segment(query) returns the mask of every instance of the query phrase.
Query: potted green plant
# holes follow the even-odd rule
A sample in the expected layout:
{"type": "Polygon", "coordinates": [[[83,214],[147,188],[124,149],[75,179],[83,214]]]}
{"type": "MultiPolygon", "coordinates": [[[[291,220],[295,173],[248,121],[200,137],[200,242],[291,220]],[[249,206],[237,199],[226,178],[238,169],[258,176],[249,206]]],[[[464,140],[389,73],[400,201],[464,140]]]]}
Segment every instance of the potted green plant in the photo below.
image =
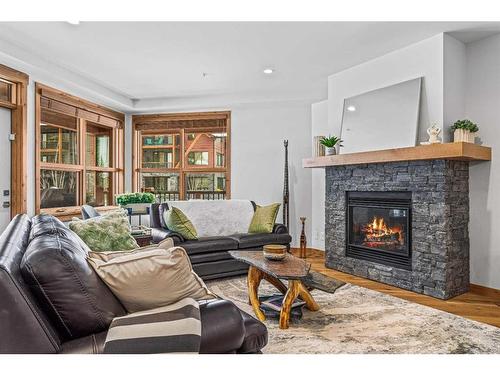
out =
{"type": "Polygon", "coordinates": [[[138,192],[134,193],[128,193],[116,195],[116,203],[125,209],[131,209],[133,213],[140,213],[147,214],[147,209],[151,204],[155,202],[155,196],[151,193],[145,193],[138,192]]]}
{"type": "Polygon", "coordinates": [[[342,147],[342,143],[343,141],[338,137],[329,135],[328,137],[323,137],[320,141],[320,142],[325,148],[325,155],[335,155],[337,152],[336,147],[342,147]]]}
{"type": "Polygon", "coordinates": [[[451,127],[454,132],[454,142],[461,142],[474,143],[475,139],[475,133],[479,131],[478,125],[467,119],[459,120],[454,123],[451,127]]]}

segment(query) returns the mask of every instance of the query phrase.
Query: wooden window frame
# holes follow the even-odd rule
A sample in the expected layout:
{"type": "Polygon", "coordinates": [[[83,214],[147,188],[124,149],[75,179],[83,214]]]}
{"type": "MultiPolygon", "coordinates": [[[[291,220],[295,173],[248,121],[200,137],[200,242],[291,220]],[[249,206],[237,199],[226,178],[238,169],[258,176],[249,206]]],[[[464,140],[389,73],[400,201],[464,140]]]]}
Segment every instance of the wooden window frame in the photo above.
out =
{"type": "Polygon", "coordinates": [[[3,65],[0,65],[0,79],[12,84],[10,91],[11,95],[8,101],[0,100],[0,107],[4,107],[11,110],[11,126],[10,133],[15,134],[15,138],[11,143],[11,163],[10,210],[11,218],[18,214],[27,213],[27,135],[27,93],[29,81],[29,76],[26,74],[3,65]]]}
{"type": "MultiPolygon", "coordinates": [[[[35,173],[35,213],[47,213],[58,217],[63,220],[67,220],[74,216],[80,216],[80,206],[49,208],[41,209],[40,184],[41,170],[47,168],[60,171],[77,172],[79,176],[77,195],[77,201],[81,204],[86,204],[86,172],[111,172],[111,200],[117,194],[124,193],[124,127],[125,115],[94,103],[85,100],[39,83],[35,83],[36,96],[35,105],[36,150],[35,173]],[[78,137],[77,136],[78,164],[65,164],[41,162],[41,129],[42,109],[71,116],[76,118],[78,137]],[[86,166],[86,150],[87,124],[93,125],[111,130],[110,149],[110,167],[86,166]]],[[[116,207],[112,203],[108,206],[102,207],[95,207],[100,211],[105,211],[116,207]]]]}
{"type": "Polygon", "coordinates": [[[141,191],[141,181],[140,172],[165,173],[179,173],[179,199],[183,200],[186,199],[185,179],[185,173],[224,173],[226,177],[225,199],[231,199],[231,111],[219,111],[215,112],[200,112],[132,115],[132,186],[135,191],[141,191]],[[225,167],[206,167],[202,165],[198,165],[188,166],[187,161],[186,150],[184,149],[185,135],[191,132],[195,133],[206,131],[219,130],[223,128],[227,134],[226,142],[225,167]],[[170,132],[179,134],[181,142],[180,149],[180,168],[142,168],[142,137],[145,135],[160,135],[169,134],[170,132]],[[183,126],[187,122],[192,124],[204,121],[210,122],[219,121],[219,125],[183,126]]]}

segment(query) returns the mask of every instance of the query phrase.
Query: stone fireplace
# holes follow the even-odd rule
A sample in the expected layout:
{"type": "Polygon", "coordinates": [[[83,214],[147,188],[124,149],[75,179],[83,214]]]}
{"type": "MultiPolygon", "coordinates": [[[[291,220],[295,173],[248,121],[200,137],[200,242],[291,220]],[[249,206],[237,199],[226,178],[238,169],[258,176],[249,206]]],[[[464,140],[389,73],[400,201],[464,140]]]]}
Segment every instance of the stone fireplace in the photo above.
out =
{"type": "Polygon", "coordinates": [[[417,160],[410,161],[331,166],[326,167],[325,237],[326,263],[327,267],[446,300],[469,290],[469,237],[468,232],[469,210],[469,182],[468,161],[452,160],[417,160]]]}

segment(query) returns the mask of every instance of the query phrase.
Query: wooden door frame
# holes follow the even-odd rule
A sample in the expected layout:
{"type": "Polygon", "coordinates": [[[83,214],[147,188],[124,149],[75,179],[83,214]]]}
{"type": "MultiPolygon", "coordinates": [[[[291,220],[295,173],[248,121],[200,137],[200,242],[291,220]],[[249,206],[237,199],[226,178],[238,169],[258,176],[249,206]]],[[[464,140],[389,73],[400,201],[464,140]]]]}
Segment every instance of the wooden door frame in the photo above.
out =
{"type": "Polygon", "coordinates": [[[10,207],[11,218],[18,214],[27,213],[27,177],[28,173],[27,168],[27,95],[29,79],[29,75],[0,64],[0,78],[15,84],[15,96],[10,103],[0,102],[0,107],[4,107],[11,110],[11,126],[10,133],[15,134],[15,140],[11,141],[11,166],[10,207]]]}

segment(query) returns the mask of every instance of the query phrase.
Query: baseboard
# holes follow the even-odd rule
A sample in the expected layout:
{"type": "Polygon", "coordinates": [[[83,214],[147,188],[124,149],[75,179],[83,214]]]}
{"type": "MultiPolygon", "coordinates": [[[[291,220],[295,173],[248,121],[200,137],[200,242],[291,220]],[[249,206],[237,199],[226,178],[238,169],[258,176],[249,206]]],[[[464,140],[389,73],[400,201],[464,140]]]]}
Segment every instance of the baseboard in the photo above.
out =
{"type": "Polygon", "coordinates": [[[470,292],[484,296],[496,298],[500,298],[500,290],[498,289],[483,286],[475,284],[470,284],[470,292]]]}

